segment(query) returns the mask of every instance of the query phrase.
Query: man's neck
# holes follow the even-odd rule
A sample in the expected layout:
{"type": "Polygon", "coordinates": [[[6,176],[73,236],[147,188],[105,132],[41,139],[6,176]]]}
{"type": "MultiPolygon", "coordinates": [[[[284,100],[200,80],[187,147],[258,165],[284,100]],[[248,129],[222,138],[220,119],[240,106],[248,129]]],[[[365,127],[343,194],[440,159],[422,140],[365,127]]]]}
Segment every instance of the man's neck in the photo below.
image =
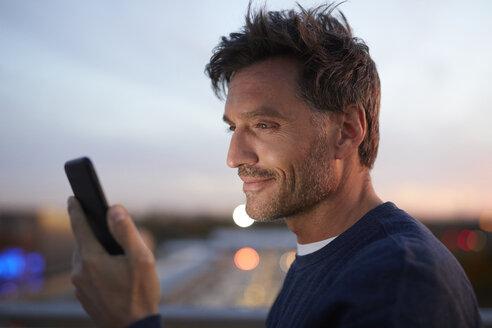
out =
{"type": "Polygon", "coordinates": [[[356,173],[352,172],[343,176],[338,190],[334,192],[332,197],[325,199],[306,211],[286,218],[286,222],[290,230],[295,233],[299,244],[305,244],[319,241],[327,239],[331,237],[337,236],[349,228],[372,209],[382,203],[381,199],[376,195],[370,179],[369,170],[364,170],[356,173]]]}

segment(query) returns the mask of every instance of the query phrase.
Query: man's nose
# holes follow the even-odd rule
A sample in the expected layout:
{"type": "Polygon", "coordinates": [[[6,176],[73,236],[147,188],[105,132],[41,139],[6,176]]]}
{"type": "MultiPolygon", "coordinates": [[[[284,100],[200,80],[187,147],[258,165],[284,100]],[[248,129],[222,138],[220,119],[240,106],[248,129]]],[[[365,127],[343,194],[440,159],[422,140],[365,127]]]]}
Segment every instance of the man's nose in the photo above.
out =
{"type": "Polygon", "coordinates": [[[227,165],[232,168],[236,168],[244,164],[249,165],[253,165],[258,162],[258,158],[253,146],[253,143],[247,135],[247,133],[240,130],[236,130],[232,136],[231,139],[227,157],[227,165]]]}

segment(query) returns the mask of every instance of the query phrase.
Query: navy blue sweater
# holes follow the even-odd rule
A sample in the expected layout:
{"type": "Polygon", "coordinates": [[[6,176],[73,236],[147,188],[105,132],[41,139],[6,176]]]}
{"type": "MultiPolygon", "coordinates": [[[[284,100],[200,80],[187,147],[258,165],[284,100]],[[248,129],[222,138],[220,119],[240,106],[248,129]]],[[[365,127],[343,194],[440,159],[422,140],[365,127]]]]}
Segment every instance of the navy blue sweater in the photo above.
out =
{"type": "Polygon", "coordinates": [[[385,203],[370,211],[353,226],[320,250],[304,256],[297,256],[287,275],[282,288],[268,316],[267,324],[268,328],[279,327],[437,327],[480,327],[481,323],[476,298],[466,275],[454,257],[432,234],[427,228],[391,203],[385,203]]]}

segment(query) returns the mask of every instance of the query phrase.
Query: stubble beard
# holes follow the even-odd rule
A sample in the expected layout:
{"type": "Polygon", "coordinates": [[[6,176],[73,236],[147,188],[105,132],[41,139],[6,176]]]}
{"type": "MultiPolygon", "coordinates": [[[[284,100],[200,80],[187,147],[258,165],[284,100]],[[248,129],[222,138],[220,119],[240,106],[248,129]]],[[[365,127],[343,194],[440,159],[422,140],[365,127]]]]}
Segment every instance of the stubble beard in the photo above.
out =
{"type": "Polygon", "coordinates": [[[304,157],[304,161],[297,166],[297,170],[289,175],[281,176],[273,170],[261,170],[253,168],[239,168],[239,175],[267,178],[273,178],[276,184],[277,191],[265,196],[255,192],[246,192],[247,201],[246,206],[246,210],[249,216],[257,221],[264,222],[274,221],[278,219],[285,218],[308,210],[331,195],[335,191],[338,184],[335,174],[333,159],[329,159],[329,152],[325,141],[320,138],[318,138],[304,157]]]}

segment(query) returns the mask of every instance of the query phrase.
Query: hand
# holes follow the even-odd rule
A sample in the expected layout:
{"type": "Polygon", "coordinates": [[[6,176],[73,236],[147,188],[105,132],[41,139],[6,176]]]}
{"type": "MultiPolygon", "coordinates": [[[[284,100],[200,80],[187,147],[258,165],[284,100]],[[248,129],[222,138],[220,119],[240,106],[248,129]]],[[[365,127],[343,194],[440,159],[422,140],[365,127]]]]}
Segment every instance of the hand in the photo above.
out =
{"type": "Polygon", "coordinates": [[[69,197],[68,207],[72,228],[77,244],[73,257],[72,282],[75,286],[76,290],[75,294],[85,310],[99,327],[125,327],[138,320],[150,315],[157,314],[160,297],[160,285],[156,270],[154,256],[144,243],[132,220],[125,209],[120,205],[113,206],[109,209],[107,217],[110,232],[123,249],[126,254],[115,256],[109,255],[97,240],[89,226],[85,215],[79,203],[74,197],[69,197]]]}

